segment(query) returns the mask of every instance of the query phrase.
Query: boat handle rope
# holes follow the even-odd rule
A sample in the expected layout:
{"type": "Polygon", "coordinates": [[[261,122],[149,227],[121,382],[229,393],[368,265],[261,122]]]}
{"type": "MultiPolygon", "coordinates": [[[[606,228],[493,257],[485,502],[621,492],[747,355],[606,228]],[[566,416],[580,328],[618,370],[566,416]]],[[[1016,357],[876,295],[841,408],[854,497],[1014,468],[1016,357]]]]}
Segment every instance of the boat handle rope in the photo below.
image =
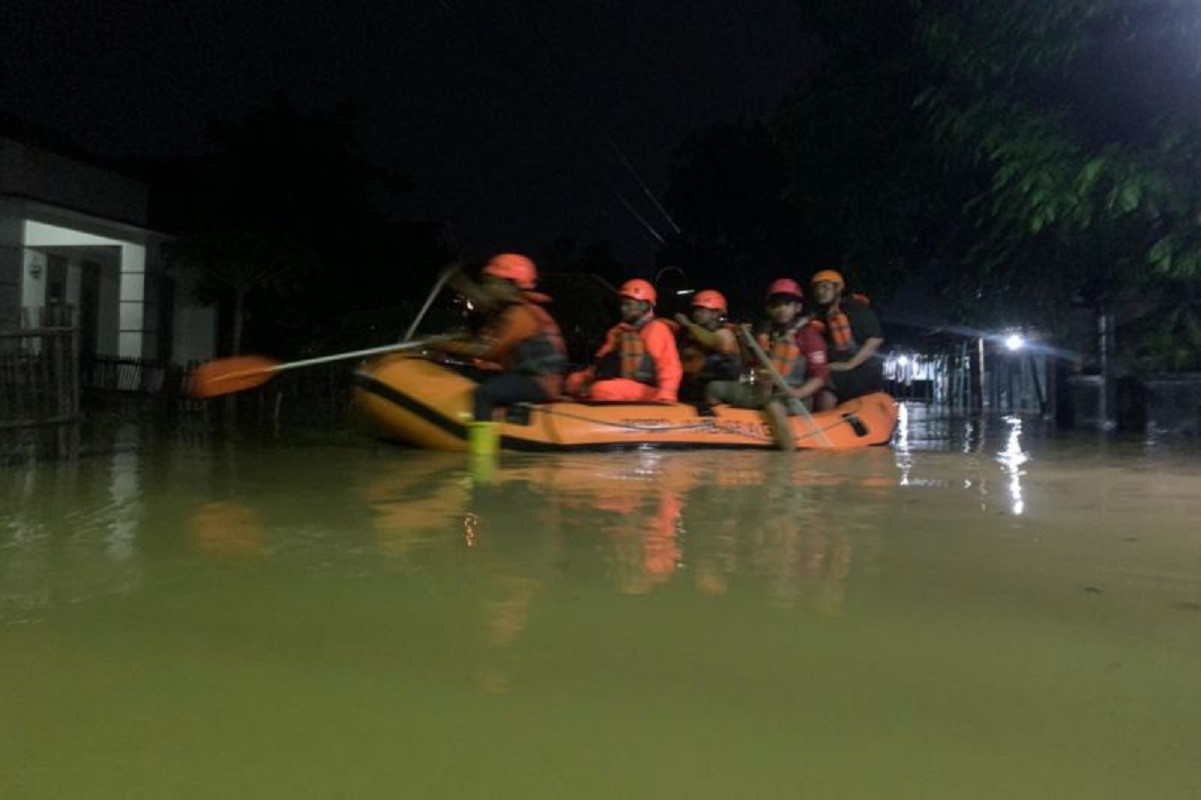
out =
{"type": "MultiPolygon", "coordinates": [[[[522,402],[513,404],[529,410],[538,410],[547,415],[640,432],[681,432],[695,430],[724,430],[719,422],[711,420],[696,423],[666,426],[654,426],[631,423],[622,423],[603,420],[563,411],[553,410],[546,404],[522,402]]],[[[820,435],[828,445],[829,441],[823,434],[843,424],[853,424],[858,418],[853,415],[841,416],[837,421],[825,426],[811,429],[797,437],[798,441],[820,435]]]]}

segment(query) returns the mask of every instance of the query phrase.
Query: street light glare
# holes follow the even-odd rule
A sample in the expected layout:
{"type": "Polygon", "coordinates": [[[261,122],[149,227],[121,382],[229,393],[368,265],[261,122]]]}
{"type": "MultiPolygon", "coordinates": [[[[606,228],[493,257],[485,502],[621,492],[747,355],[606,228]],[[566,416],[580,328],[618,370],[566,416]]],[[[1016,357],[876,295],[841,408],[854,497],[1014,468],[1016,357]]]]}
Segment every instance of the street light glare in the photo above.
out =
{"type": "Polygon", "coordinates": [[[1024,338],[1016,334],[1012,334],[1006,338],[1005,343],[1007,347],[1010,351],[1016,351],[1021,349],[1025,346],[1025,342],[1024,338]]]}

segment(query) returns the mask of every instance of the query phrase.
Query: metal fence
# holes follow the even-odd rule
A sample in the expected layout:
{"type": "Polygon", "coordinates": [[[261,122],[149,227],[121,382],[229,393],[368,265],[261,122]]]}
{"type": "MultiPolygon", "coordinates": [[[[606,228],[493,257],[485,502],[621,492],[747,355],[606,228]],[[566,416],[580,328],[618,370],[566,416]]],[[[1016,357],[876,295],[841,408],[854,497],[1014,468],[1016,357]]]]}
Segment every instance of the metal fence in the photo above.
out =
{"type": "Polygon", "coordinates": [[[1010,352],[998,347],[986,348],[982,354],[978,342],[965,342],[933,352],[893,352],[884,359],[885,390],[897,398],[958,410],[985,409],[1021,413],[1048,413],[1054,405],[1054,359],[1045,352],[1031,349],[1010,352]]]}
{"type": "Polygon", "coordinates": [[[79,419],[79,331],[75,311],[72,307],[54,305],[39,309],[25,309],[21,328],[0,330],[0,428],[6,429],[72,423],[79,419]]]}

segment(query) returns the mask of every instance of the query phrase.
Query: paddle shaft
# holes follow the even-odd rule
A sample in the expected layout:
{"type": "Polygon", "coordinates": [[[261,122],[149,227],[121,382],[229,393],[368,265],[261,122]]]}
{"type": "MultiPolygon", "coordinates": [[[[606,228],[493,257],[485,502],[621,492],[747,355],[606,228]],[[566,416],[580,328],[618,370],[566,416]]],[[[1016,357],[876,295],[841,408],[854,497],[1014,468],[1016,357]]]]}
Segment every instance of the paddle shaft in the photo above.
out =
{"type": "Polygon", "coordinates": [[[418,340],[382,346],[344,353],[325,356],[285,363],[274,366],[267,371],[275,372],[360,357],[419,348],[427,344],[427,340],[418,340]]]}
{"type": "Polygon", "coordinates": [[[791,410],[799,409],[808,422],[811,429],[815,429],[826,446],[833,447],[832,443],[826,435],[823,429],[819,427],[804,402],[794,397],[783,377],[775,367],[746,327],[742,325],[739,329],[745,343],[762,366],[769,374],[777,388],[784,394],[787,399],[791,410]]]}
{"type": "Polygon", "coordinates": [[[433,302],[443,287],[455,272],[449,271],[443,272],[438,278],[424,304],[418,314],[404,334],[401,343],[407,343],[412,339],[418,327],[427,313],[433,302]]]}

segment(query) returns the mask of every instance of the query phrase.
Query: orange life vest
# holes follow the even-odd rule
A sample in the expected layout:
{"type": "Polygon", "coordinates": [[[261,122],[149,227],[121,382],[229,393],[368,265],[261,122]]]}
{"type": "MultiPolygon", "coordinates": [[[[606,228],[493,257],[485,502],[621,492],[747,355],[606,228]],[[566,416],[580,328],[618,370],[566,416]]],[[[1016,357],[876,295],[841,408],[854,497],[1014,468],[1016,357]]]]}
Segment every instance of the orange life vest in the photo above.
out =
{"type": "Polygon", "coordinates": [[[806,381],[807,363],[797,342],[797,333],[803,325],[809,323],[809,318],[802,317],[801,319],[784,329],[774,328],[759,334],[757,338],[759,346],[763,349],[769,360],[784,380],[786,384],[793,387],[802,385],[806,381]]]}
{"type": "Polygon", "coordinates": [[[514,348],[509,364],[503,365],[510,371],[529,376],[561,375],[566,367],[566,350],[559,327],[550,314],[543,308],[531,302],[524,302],[525,307],[536,319],[540,328],[538,334],[522,341],[514,348]]]}
{"type": "Polygon", "coordinates": [[[635,324],[621,322],[617,327],[617,338],[612,350],[596,361],[595,380],[603,380],[617,378],[625,378],[653,387],[658,387],[658,376],[655,361],[647,350],[641,331],[648,325],[657,321],[663,324],[668,323],[653,317],[649,317],[635,324]]]}
{"type": "MultiPolygon", "coordinates": [[[[855,339],[849,319],[846,313],[842,310],[841,301],[837,300],[827,308],[820,312],[823,331],[832,351],[839,353],[848,353],[853,354],[858,352],[860,345],[855,339]]],[[[857,303],[865,306],[869,305],[869,300],[865,295],[855,294],[847,298],[850,302],[857,303]]]]}
{"type": "MultiPolygon", "coordinates": [[[[684,374],[692,379],[704,381],[721,380],[737,380],[740,369],[740,359],[738,353],[723,353],[701,343],[689,335],[687,329],[681,329],[677,335],[677,344],[684,374]]],[[[737,328],[728,322],[720,326],[728,330],[737,337],[737,328]]]]}

